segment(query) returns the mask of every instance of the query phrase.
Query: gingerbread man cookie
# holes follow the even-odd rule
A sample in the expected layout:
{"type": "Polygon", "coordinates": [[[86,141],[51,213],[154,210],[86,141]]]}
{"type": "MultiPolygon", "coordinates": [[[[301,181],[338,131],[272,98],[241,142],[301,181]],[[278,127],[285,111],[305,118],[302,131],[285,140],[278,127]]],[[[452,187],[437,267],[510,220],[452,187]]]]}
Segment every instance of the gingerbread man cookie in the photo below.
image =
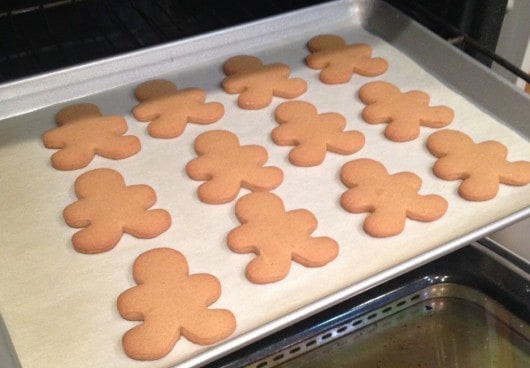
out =
{"type": "Polygon", "coordinates": [[[319,76],[322,82],[328,84],[338,84],[348,82],[354,73],[364,76],[374,77],[383,73],[388,69],[388,63],[384,58],[372,58],[372,48],[366,44],[357,44],[347,45],[344,39],[339,36],[333,35],[319,35],[314,37],[308,42],[307,47],[312,53],[306,57],[305,62],[310,68],[317,69],[321,69],[319,76]]]}
{"type": "Polygon", "coordinates": [[[289,65],[277,63],[266,65],[257,57],[245,55],[239,55],[231,58],[226,61],[223,66],[224,73],[228,76],[222,82],[222,86],[225,91],[230,94],[239,94],[238,101],[239,107],[243,109],[260,109],[269,105],[272,101],[273,96],[289,99],[297,97],[304,93],[307,89],[307,84],[303,79],[297,78],[289,78],[290,72],[289,65]]]}
{"type": "Polygon", "coordinates": [[[290,162],[298,166],[315,166],[323,162],[327,151],[345,155],[355,153],[363,147],[365,140],[363,134],[357,131],[344,131],[346,124],[345,118],[337,113],[328,113],[318,114],[317,110],[314,105],[301,101],[288,101],[279,105],[275,111],[275,119],[281,125],[272,131],[272,140],[279,145],[291,145],[296,147],[290,151],[289,158],[290,162]]]}
{"type": "Polygon", "coordinates": [[[290,269],[292,260],[307,267],[320,267],[333,260],[338,255],[338,243],[329,237],[314,237],[310,236],[317,226],[317,220],[312,213],[304,209],[299,209],[286,212],[282,200],[277,196],[269,192],[255,192],[244,196],[236,202],[236,214],[242,225],[230,231],[227,238],[228,245],[231,250],[238,253],[256,253],[257,257],[249,263],[246,269],[246,277],[253,283],[262,284],[275,282],[285,278],[290,269]]]}
{"type": "Polygon", "coordinates": [[[495,197],[498,192],[500,184],[516,186],[522,186],[530,183],[530,161],[511,162],[506,160],[508,149],[498,141],[486,141],[479,143],[474,143],[472,139],[462,132],[447,129],[431,134],[427,141],[427,149],[438,158],[433,167],[434,174],[443,180],[462,180],[458,192],[464,199],[472,201],[484,201],[495,197]]]}
{"type": "Polygon", "coordinates": [[[120,116],[102,116],[101,112],[96,105],[86,103],[82,104],[76,104],[65,107],[58,112],[55,118],[58,126],[44,133],[42,138],[45,147],[60,150],[51,155],[51,165],[58,170],[73,170],[82,168],[88,165],[96,155],[112,159],[123,159],[138,153],[141,147],[139,138],[130,135],[126,136],[127,126],[125,119],[120,116]]]}
{"type": "Polygon", "coordinates": [[[432,128],[439,128],[444,127],[452,122],[454,115],[453,110],[445,106],[429,106],[430,96],[422,91],[411,91],[403,93],[395,86],[391,83],[380,81],[367,83],[359,89],[359,97],[363,103],[367,105],[362,112],[362,116],[365,121],[371,124],[380,124],[384,123],[388,124],[385,130],[385,136],[392,141],[400,142],[413,140],[419,136],[420,130],[420,126],[424,126],[432,128]]]}
{"type": "Polygon", "coordinates": [[[168,248],[156,248],[141,254],[133,264],[133,276],[137,285],[121,293],[117,301],[118,311],[124,319],[143,322],[123,334],[122,343],[123,349],[129,357],[139,360],[154,360],[162,358],[171,351],[181,336],[196,344],[209,345],[224,339],[232,334],[236,326],[236,321],[233,313],[225,309],[209,309],[210,305],[217,301],[221,293],[221,286],[217,278],[209,274],[197,274],[189,275],[188,265],[184,256],[178,251],[168,248]]]}
{"type": "Polygon", "coordinates": [[[194,180],[207,181],[198,187],[198,195],[201,201],[211,204],[217,204],[230,202],[236,197],[242,187],[252,191],[271,190],[280,185],[283,180],[283,171],[276,167],[263,167],[268,159],[268,153],[263,147],[255,145],[240,146],[238,137],[233,133],[222,130],[216,130],[203,133],[197,137],[194,144],[196,153],[200,156],[187,163],[186,168],[187,175],[194,180]]]}
{"type": "Polygon", "coordinates": [[[183,132],[187,123],[210,124],[219,120],[224,114],[224,108],[222,104],[217,102],[212,102],[206,103],[206,93],[201,88],[188,88],[177,90],[175,84],[166,80],[152,80],[140,84],[135,90],[135,96],[141,102],[133,109],[133,113],[136,119],[143,122],[150,122],[148,125],[148,132],[152,137],[161,138],[172,138],[180,136],[183,132]]]}
{"type": "Polygon", "coordinates": [[[376,237],[385,237],[397,235],[403,231],[406,218],[419,221],[428,222],[438,219],[446,212],[448,204],[445,199],[437,195],[423,195],[417,194],[422,184],[421,179],[413,173],[403,172],[389,175],[385,167],[379,162],[369,159],[358,159],[346,163],[341,170],[341,180],[349,188],[341,197],[341,205],[348,211],[354,213],[371,212],[364,221],[363,228],[370,235],[376,237]]]}
{"type": "Polygon", "coordinates": [[[139,238],[152,238],[159,235],[170,227],[171,219],[167,211],[160,209],[148,210],[156,201],[156,195],[153,189],[146,185],[125,186],[122,175],[116,171],[102,168],[89,171],[79,176],[75,182],[75,190],[78,200],[65,208],[62,215],[69,226],[82,229],[73,235],[72,242],[75,249],[82,253],[99,253],[107,251],[115,247],[125,232],[139,238]]]}

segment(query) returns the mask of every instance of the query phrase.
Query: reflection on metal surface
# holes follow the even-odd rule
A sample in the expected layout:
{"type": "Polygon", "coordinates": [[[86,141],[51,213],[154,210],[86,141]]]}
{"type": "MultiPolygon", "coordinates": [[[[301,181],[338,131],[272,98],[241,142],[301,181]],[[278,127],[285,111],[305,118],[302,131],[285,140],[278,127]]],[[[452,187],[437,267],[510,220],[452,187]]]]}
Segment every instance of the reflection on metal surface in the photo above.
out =
{"type": "Polygon", "coordinates": [[[261,368],[277,366],[284,368],[303,367],[427,367],[431,368],[440,367],[508,367],[521,368],[530,366],[530,327],[528,323],[513,315],[501,305],[478,291],[458,284],[440,283],[398,299],[303,341],[254,364],[250,367],[261,368]]]}

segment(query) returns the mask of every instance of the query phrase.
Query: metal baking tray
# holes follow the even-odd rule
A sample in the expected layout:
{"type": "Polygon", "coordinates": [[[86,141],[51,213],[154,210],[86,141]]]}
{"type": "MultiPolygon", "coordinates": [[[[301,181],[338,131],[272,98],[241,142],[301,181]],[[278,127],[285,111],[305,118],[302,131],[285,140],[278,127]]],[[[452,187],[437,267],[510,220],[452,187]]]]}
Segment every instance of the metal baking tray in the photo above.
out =
{"type": "Polygon", "coordinates": [[[457,116],[451,127],[468,133],[478,140],[497,138],[509,147],[511,160],[530,158],[529,99],[522,93],[382,1],[337,1],[145,50],[0,85],[0,212],[0,311],[23,367],[64,366],[126,366],[135,367],[200,366],[304,318],[336,304],[530,215],[530,187],[503,187],[495,199],[482,203],[469,203],[456,196],[457,183],[438,181],[431,172],[432,161],[423,144],[430,131],[425,128],[417,141],[401,144],[385,141],[381,135],[382,127],[365,125],[359,117],[363,105],[356,99],[357,88],[372,79],[356,76],[345,86],[324,86],[318,80],[318,73],[302,64],[309,38],[320,33],[335,33],[344,36],[348,42],[368,42],[374,47],[374,54],[389,59],[390,70],[381,77],[405,89],[427,90],[434,104],[446,104],[454,108],[457,116]],[[233,203],[217,206],[205,205],[196,199],[197,183],[187,178],[183,166],[194,157],[193,138],[207,129],[229,129],[239,135],[242,144],[261,144],[269,151],[269,164],[283,168],[286,179],[275,192],[283,199],[287,209],[306,208],[314,213],[320,222],[314,235],[329,235],[340,243],[339,257],[324,268],[308,269],[294,264],[287,278],[272,285],[253,285],[244,278],[244,269],[251,257],[230,252],[224,239],[228,231],[239,224],[233,212],[233,203]],[[124,332],[136,324],[120,319],[115,306],[117,295],[133,285],[131,266],[138,254],[159,246],[173,246],[186,256],[192,273],[209,272],[222,281],[222,296],[212,307],[232,309],[239,325],[232,337],[214,346],[202,347],[181,339],[170,354],[157,362],[135,362],[125,357],[119,343],[124,332]],[[355,156],[328,155],[321,167],[303,169],[292,167],[286,159],[289,148],[273,145],[269,135],[275,124],[272,114],[280,99],[262,111],[242,111],[236,107],[235,96],[225,94],[218,86],[223,77],[220,64],[230,56],[241,53],[259,55],[266,63],[281,62],[291,65],[292,75],[306,79],[310,88],[300,99],[315,103],[320,112],[336,111],[348,118],[348,128],[363,131],[368,144],[355,156]],[[82,172],[99,167],[114,168],[123,174],[128,185],[143,183],[153,186],[159,197],[156,206],[167,209],[173,217],[173,228],[155,239],[139,240],[127,236],[110,252],[91,256],[75,253],[69,241],[75,230],[66,226],[61,216],[62,208],[74,201],[73,182],[82,172]],[[448,199],[451,208],[441,220],[428,224],[408,222],[404,233],[392,238],[374,239],[361,232],[363,215],[347,214],[337,202],[344,189],[337,177],[341,164],[358,157],[369,157],[382,161],[391,172],[411,170],[424,180],[422,191],[439,193],[448,199]],[[50,151],[42,147],[41,134],[54,126],[53,115],[64,105],[78,101],[97,103],[104,115],[119,114],[126,118],[130,133],[140,137],[143,151],[130,159],[113,161],[96,158],[86,169],[61,173],[49,167],[50,151]],[[177,140],[155,140],[146,135],[145,124],[136,122],[130,112],[137,103],[133,95],[135,85],[157,76],[174,81],[179,89],[193,85],[206,89],[208,101],[221,101],[227,110],[222,120],[209,127],[190,125],[177,140]]]}
{"type": "Polygon", "coordinates": [[[530,265],[513,263],[495,243],[484,241],[456,251],[314,316],[274,334],[262,342],[258,342],[211,364],[206,367],[226,368],[237,367],[259,368],[328,367],[364,366],[369,367],[509,367],[520,368],[527,367],[530,362],[530,294],[528,290],[530,283],[530,265]]]}

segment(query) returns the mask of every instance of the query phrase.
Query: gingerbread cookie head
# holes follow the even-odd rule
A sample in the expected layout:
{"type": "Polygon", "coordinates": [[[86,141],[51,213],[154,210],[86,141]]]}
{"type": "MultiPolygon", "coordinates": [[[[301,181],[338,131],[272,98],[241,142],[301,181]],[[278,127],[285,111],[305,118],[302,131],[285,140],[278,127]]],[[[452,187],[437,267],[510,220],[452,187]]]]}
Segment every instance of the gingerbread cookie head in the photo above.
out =
{"type": "Polygon", "coordinates": [[[501,184],[516,186],[522,186],[530,183],[530,161],[511,162],[507,160],[508,151],[504,145],[496,141],[486,141],[479,143],[474,143],[470,137],[461,132],[447,129],[431,134],[427,141],[427,149],[438,158],[433,167],[434,174],[444,180],[462,180],[458,192],[462,198],[472,201],[484,201],[495,197],[501,184]]]}
{"type": "Polygon", "coordinates": [[[159,138],[174,138],[180,136],[188,123],[203,124],[210,124],[219,120],[224,114],[224,106],[217,102],[205,102],[206,98],[206,94],[202,89],[196,88],[189,88],[178,90],[175,84],[170,81],[164,80],[150,80],[139,85],[135,90],[135,96],[140,102],[133,110],[133,114],[138,121],[149,122],[148,127],[148,132],[152,137],[159,138]]]}
{"type": "Polygon", "coordinates": [[[364,146],[364,135],[357,131],[344,131],[346,124],[345,118],[337,113],[318,113],[314,105],[303,101],[289,101],[281,104],[275,109],[275,119],[281,125],[272,131],[272,140],[279,145],[289,145],[294,146],[289,155],[289,159],[292,164],[299,166],[313,166],[318,165],[324,161],[327,151],[345,155],[355,153],[364,146]]]}
{"type": "Polygon", "coordinates": [[[341,204],[343,208],[352,213],[360,213],[367,212],[371,213],[366,217],[363,226],[365,232],[374,237],[385,237],[397,235],[404,230],[406,218],[418,221],[431,222],[441,217],[446,212],[448,204],[445,199],[437,195],[422,195],[418,194],[422,184],[421,179],[415,174],[408,172],[402,172],[394,174],[389,174],[384,166],[379,162],[369,159],[358,159],[346,163],[341,170],[341,180],[349,189],[341,197],[341,204]]]}
{"type": "Polygon", "coordinates": [[[151,187],[144,185],[125,186],[123,178],[118,172],[110,169],[96,169],[80,175],[75,183],[75,189],[78,200],[65,208],[62,215],[69,226],[82,229],[73,235],[72,240],[73,246],[78,252],[92,254],[107,251],[115,247],[125,232],[139,238],[153,238],[170,228],[171,220],[169,213],[163,209],[148,210],[156,201],[156,194],[151,187]]]}
{"type": "Polygon", "coordinates": [[[227,76],[222,82],[222,87],[228,94],[239,94],[238,101],[239,107],[243,109],[260,109],[269,105],[272,101],[273,96],[289,99],[297,97],[304,93],[307,89],[307,84],[303,79],[297,78],[290,78],[290,69],[288,65],[276,63],[268,65],[264,65],[260,59],[256,57],[248,55],[239,55],[229,58],[223,65],[223,71],[227,76]]]}
{"type": "Polygon", "coordinates": [[[372,58],[372,48],[366,44],[357,44],[347,45],[344,39],[339,36],[326,34],[313,37],[308,43],[307,46],[311,53],[305,60],[306,64],[311,68],[316,69],[321,69],[319,77],[322,82],[328,84],[337,84],[349,82],[353,74],[358,74],[364,76],[376,76],[385,72],[388,68],[388,64],[386,60],[378,57],[372,58]]]}
{"type": "Polygon", "coordinates": [[[66,106],[57,112],[55,116],[56,125],[61,126],[70,122],[75,122],[73,121],[84,119],[101,117],[102,114],[98,106],[88,103],[80,103],[66,106]]]}
{"type": "Polygon", "coordinates": [[[256,192],[244,196],[236,202],[236,214],[242,225],[235,228],[228,234],[227,242],[230,249],[238,253],[254,253],[258,256],[249,263],[246,269],[246,276],[252,283],[263,284],[279,281],[288,275],[292,260],[307,267],[320,267],[332,261],[338,255],[338,244],[332,239],[328,237],[314,237],[310,236],[317,226],[317,220],[311,212],[301,209],[286,212],[282,200],[277,196],[268,192],[256,192]]]}
{"type": "Polygon", "coordinates": [[[133,275],[137,285],[125,291],[118,297],[117,305],[120,315],[127,320],[142,321],[142,323],[123,334],[122,344],[125,352],[129,357],[139,360],[157,360],[168,354],[182,336],[194,343],[204,345],[213,344],[226,338],[232,334],[236,326],[234,314],[225,309],[211,309],[210,306],[217,301],[221,293],[221,286],[217,278],[209,274],[189,274],[187,261],[181,253],[170,248],[156,248],[141,254],[133,264],[133,275]]]}
{"type": "Polygon", "coordinates": [[[91,162],[95,155],[112,159],[123,159],[131,156],[139,152],[141,146],[138,137],[124,135],[127,130],[127,122],[120,116],[102,116],[101,112],[96,105],[83,103],[66,106],[56,114],[57,127],[44,133],[42,138],[45,147],[59,150],[51,156],[51,165],[58,170],[73,170],[85,167],[91,162]]]}
{"type": "Polygon", "coordinates": [[[236,135],[230,132],[222,130],[215,130],[203,133],[196,138],[194,146],[198,157],[190,161],[186,166],[187,175],[194,180],[206,181],[198,187],[198,195],[200,200],[206,203],[213,204],[227,203],[236,198],[241,188],[245,188],[252,191],[272,190],[283,182],[283,171],[276,167],[264,166],[268,159],[268,153],[263,147],[255,145],[241,146],[236,135]]]}

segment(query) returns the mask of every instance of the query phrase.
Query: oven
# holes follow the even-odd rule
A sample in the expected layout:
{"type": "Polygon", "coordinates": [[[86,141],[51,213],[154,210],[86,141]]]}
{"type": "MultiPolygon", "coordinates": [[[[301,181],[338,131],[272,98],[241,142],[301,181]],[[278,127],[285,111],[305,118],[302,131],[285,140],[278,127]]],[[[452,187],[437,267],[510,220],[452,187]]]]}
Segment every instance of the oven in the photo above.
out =
{"type": "Polygon", "coordinates": [[[388,238],[371,238],[362,231],[362,216],[346,213],[337,202],[344,189],[337,169],[351,158],[333,156],[317,168],[297,169],[286,160],[287,150],[269,140],[275,123],[272,106],[259,112],[238,110],[234,97],[221,91],[222,62],[232,55],[251,53],[271,62],[284,62],[292,67],[292,74],[311,80],[305,97],[330,111],[336,109],[359,125],[362,103],[356,98],[359,87],[372,79],[358,76],[339,86],[324,86],[303,62],[310,36],[334,32],[357,42],[366,42],[389,61],[388,78],[406,89],[425,88],[436,102],[455,106],[457,125],[479,139],[500,139],[518,159],[530,161],[530,96],[524,92],[530,82],[529,4],[520,0],[454,1],[375,0],[201,1],[110,1],[88,0],[32,1],[0,1],[0,197],[2,204],[0,247],[0,366],[5,367],[258,367],[526,367],[530,365],[530,185],[501,190],[498,198],[482,202],[463,201],[456,193],[457,183],[437,180],[431,172],[432,158],[421,144],[379,142],[382,130],[363,128],[368,142],[360,153],[380,158],[391,166],[421,173],[426,185],[447,195],[450,215],[429,225],[408,223],[403,234],[388,238]],[[226,246],[226,233],[239,224],[232,202],[220,205],[206,205],[195,198],[198,183],[186,176],[183,164],[194,156],[193,138],[217,125],[188,127],[180,139],[151,140],[131,112],[137,102],[133,92],[136,85],[154,78],[172,79],[178,88],[202,85],[210,99],[224,101],[225,115],[219,126],[239,132],[241,141],[266,146],[271,161],[284,169],[285,181],[275,190],[289,208],[308,208],[318,217],[318,234],[335,236],[340,248],[337,258],[321,268],[308,268],[295,264],[284,279],[267,285],[252,284],[243,272],[251,256],[233,253],[226,246]],[[159,359],[139,362],[126,356],[120,343],[123,334],[138,323],[121,319],[115,304],[119,293],[135,285],[131,268],[138,254],[160,246],[174,247],[187,257],[191,273],[212,273],[221,281],[222,293],[214,308],[231,308],[237,323],[234,334],[212,345],[195,345],[182,336],[170,353],[159,359]],[[101,254],[79,254],[69,242],[74,230],[64,223],[61,210],[76,199],[73,183],[80,174],[98,166],[122,171],[129,182],[151,184],[159,194],[156,206],[167,207],[173,218],[170,230],[156,238],[141,241],[126,234],[116,248],[101,254]],[[54,116],[60,108],[75,102],[94,102],[104,115],[121,114],[142,143],[140,162],[96,160],[85,169],[58,172],[49,165],[50,151],[42,146],[42,134],[54,125],[54,116]]]}

